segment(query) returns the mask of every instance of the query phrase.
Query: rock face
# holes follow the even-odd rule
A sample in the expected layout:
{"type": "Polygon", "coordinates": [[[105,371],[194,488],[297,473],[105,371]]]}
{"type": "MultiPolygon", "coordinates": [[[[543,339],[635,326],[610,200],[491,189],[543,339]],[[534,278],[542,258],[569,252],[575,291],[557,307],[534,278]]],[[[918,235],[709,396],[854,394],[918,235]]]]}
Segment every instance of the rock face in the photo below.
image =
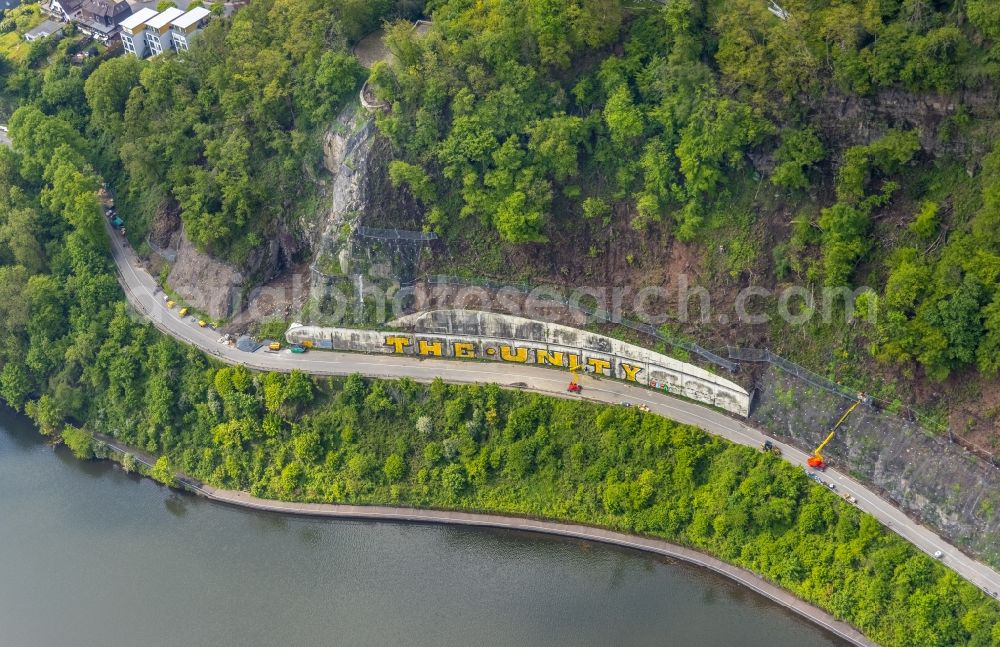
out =
{"type": "Polygon", "coordinates": [[[176,255],[176,260],[168,276],[168,284],[188,302],[216,319],[228,319],[240,310],[242,293],[245,281],[243,274],[235,267],[198,251],[181,230],[176,255]]]}
{"type": "Polygon", "coordinates": [[[306,236],[317,260],[322,265],[322,255],[328,254],[336,258],[346,242],[346,235],[365,211],[367,201],[365,177],[373,144],[377,133],[374,121],[353,102],[342,111],[333,127],[325,135],[323,144],[325,169],[333,176],[325,189],[329,197],[329,208],[315,221],[303,224],[306,236]]]}
{"type": "MultiPolygon", "coordinates": [[[[957,546],[995,566],[1000,565],[1000,470],[949,441],[947,436],[934,435],[898,415],[864,406],[851,413],[824,451],[824,456],[838,469],[850,473],[881,490],[882,495],[908,514],[933,528],[957,546]]],[[[851,402],[770,367],[757,382],[756,406],[750,418],[755,425],[807,452],[816,448],[851,402]]]]}
{"type": "Polygon", "coordinates": [[[952,154],[978,156],[988,149],[988,142],[983,142],[974,133],[962,132],[957,128],[953,119],[962,109],[977,117],[984,117],[994,112],[997,98],[993,92],[965,92],[953,97],[931,94],[915,94],[893,89],[884,89],[871,96],[863,96],[828,94],[819,99],[813,107],[821,115],[829,142],[836,149],[868,143],[882,136],[890,128],[915,129],[919,131],[921,146],[925,153],[936,156],[952,154]]]}

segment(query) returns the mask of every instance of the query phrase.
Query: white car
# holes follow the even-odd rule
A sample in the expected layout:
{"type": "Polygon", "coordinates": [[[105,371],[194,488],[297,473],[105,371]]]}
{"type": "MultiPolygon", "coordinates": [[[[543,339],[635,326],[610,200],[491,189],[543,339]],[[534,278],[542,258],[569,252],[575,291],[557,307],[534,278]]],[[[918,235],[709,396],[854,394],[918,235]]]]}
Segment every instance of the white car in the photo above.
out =
{"type": "Polygon", "coordinates": [[[939,559],[943,558],[944,554],[941,550],[937,550],[932,554],[935,558],[939,559]]]}

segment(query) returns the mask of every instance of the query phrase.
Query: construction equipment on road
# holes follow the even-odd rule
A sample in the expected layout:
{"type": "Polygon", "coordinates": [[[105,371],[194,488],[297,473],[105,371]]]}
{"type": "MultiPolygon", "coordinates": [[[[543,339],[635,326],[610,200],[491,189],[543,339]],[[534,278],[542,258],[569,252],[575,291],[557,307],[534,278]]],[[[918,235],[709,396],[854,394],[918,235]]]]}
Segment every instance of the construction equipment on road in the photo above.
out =
{"type": "Polygon", "coordinates": [[[765,440],[761,447],[761,451],[775,455],[780,457],[782,453],[781,449],[773,444],[771,440],[765,440]]]}
{"type": "Polygon", "coordinates": [[[572,377],[567,389],[570,393],[582,393],[582,388],[578,382],[578,376],[576,372],[577,368],[575,367],[570,369],[571,371],[572,377]]]}
{"type": "Polygon", "coordinates": [[[823,471],[827,468],[827,464],[821,454],[826,445],[832,440],[837,430],[847,418],[861,403],[863,398],[861,398],[852,405],[841,417],[837,422],[824,440],[807,460],[807,466],[823,471]]]}

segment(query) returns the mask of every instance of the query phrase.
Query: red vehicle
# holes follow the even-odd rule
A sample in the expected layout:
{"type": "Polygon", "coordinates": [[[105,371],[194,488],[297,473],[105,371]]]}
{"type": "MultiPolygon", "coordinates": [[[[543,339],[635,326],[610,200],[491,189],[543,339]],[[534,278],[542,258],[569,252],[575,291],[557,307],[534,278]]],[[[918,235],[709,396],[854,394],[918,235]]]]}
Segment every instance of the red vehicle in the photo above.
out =
{"type": "Polygon", "coordinates": [[[572,382],[568,385],[568,391],[574,393],[579,393],[582,391],[582,387],[579,384],[572,382]]]}

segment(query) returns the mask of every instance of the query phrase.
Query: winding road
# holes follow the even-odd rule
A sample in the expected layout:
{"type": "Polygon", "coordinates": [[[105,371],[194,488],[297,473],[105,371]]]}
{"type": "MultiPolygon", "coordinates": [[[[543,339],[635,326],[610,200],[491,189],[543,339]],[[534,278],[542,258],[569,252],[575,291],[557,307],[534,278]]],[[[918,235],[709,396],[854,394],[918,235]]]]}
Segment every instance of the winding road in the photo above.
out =
{"type": "MultiPolygon", "coordinates": [[[[566,394],[566,373],[546,368],[394,356],[316,351],[300,355],[263,349],[251,354],[220,343],[217,331],[198,327],[195,317],[180,318],[177,312],[166,307],[164,296],[153,278],[142,266],[126,241],[106,223],[120,282],[131,305],[161,331],[180,341],[194,346],[226,363],[267,371],[291,372],[294,368],[313,375],[340,376],[357,373],[374,378],[410,378],[424,383],[439,378],[450,383],[495,383],[504,387],[531,390],[559,397],[579,397],[596,402],[647,405],[652,412],[746,446],[759,447],[766,438],[760,431],[714,410],[655,391],[613,380],[584,376],[579,379],[584,392],[580,395],[566,394]]],[[[941,550],[943,564],[993,597],[1000,595],[1000,573],[965,554],[932,531],[911,519],[891,503],[843,473],[830,469],[821,475],[824,481],[835,486],[838,493],[855,497],[859,508],[871,514],[884,525],[929,555],[941,550]]],[[[773,440],[787,462],[806,468],[807,454],[794,447],[773,440]]]]}

